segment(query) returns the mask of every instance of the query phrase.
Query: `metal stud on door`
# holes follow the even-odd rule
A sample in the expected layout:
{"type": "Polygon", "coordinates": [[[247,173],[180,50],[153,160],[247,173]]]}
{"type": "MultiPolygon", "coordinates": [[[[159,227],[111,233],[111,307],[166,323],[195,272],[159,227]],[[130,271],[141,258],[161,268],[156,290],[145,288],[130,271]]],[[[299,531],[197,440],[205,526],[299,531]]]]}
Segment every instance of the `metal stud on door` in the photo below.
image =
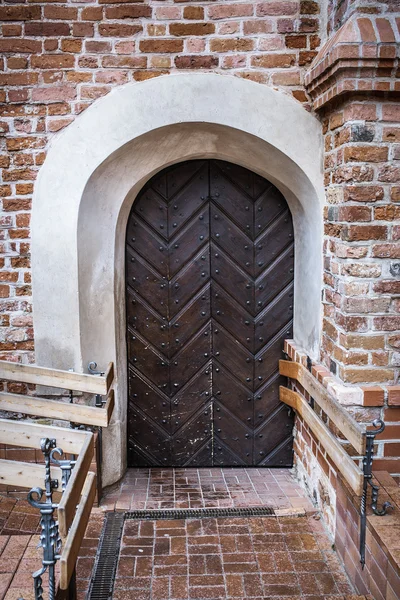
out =
{"type": "Polygon", "coordinates": [[[284,197],[272,184],[248,170],[222,161],[200,160],[175,165],[154,177],[141,192],[134,204],[128,222],[126,243],[126,292],[129,381],[128,462],[131,466],[226,466],[245,465],[292,466],[292,418],[279,400],[278,360],[282,357],[283,340],[292,333],[294,244],[291,215],[284,197]]]}

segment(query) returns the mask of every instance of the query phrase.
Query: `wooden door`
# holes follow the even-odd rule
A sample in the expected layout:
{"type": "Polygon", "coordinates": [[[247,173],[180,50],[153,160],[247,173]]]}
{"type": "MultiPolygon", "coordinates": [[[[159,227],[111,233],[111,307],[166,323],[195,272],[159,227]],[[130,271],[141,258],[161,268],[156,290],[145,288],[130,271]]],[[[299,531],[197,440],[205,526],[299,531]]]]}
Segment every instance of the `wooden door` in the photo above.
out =
{"type": "Polygon", "coordinates": [[[279,402],[278,389],[283,382],[278,373],[278,360],[282,358],[283,340],[292,335],[294,244],[291,214],[283,195],[268,181],[241,167],[217,160],[197,160],[176,165],[156,175],[140,193],[132,208],[127,227],[126,250],[126,296],[129,381],[128,434],[128,465],[133,466],[231,466],[243,465],[292,466],[292,419],[286,406],[279,402]]]}

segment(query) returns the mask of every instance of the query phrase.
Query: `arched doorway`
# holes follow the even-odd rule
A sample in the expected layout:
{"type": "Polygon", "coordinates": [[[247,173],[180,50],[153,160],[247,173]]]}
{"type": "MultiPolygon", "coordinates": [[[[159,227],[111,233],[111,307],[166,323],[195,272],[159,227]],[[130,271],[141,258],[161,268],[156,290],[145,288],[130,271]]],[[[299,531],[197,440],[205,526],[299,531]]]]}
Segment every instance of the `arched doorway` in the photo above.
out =
{"type": "Polygon", "coordinates": [[[192,160],[169,167],[153,177],[142,190],[134,203],[128,220],[126,242],[126,308],[128,375],[128,466],[292,466],[292,419],[285,406],[279,403],[279,384],[278,361],[282,357],[283,341],[292,335],[293,305],[294,241],[291,213],[281,192],[267,180],[242,167],[220,160],[192,160]]]}
{"type": "Polygon", "coordinates": [[[321,321],[322,245],[323,226],[322,209],[325,200],[322,164],[323,142],[320,122],[299,103],[280,91],[234,76],[192,72],[155,78],[125,85],[98,100],[53,139],[35,185],[31,224],[33,307],[35,334],[35,358],[38,365],[84,372],[89,362],[95,360],[102,370],[112,360],[115,368],[115,407],[112,421],[102,436],[102,481],[104,486],[110,485],[122,477],[126,469],[127,449],[127,384],[125,276],[124,260],[127,222],[132,205],[143,187],[154,175],[172,164],[200,158],[219,158],[250,169],[269,180],[284,194],[292,213],[295,236],[295,294],[293,340],[314,359],[318,357],[321,321]]]}

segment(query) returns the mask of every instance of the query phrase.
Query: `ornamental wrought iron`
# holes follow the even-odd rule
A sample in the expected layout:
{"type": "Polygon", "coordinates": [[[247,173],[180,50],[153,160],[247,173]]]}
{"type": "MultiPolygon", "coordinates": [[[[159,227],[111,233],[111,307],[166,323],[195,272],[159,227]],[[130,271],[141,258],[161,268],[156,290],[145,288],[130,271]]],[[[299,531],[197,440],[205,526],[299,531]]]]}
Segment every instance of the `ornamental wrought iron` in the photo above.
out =
{"type": "Polygon", "coordinates": [[[372,487],[371,500],[371,509],[376,516],[384,516],[389,508],[393,508],[390,502],[385,501],[380,510],[378,507],[379,486],[374,483],[372,479],[373,478],[372,469],[374,453],[374,443],[376,436],[382,433],[385,428],[385,423],[380,419],[376,419],[371,423],[375,429],[366,431],[366,451],[363,460],[363,473],[364,477],[363,486],[363,490],[360,507],[360,562],[363,569],[365,565],[366,531],[367,521],[367,510],[368,486],[372,487]]]}
{"type": "Polygon", "coordinates": [[[59,489],[59,480],[51,478],[51,464],[56,464],[61,468],[62,474],[61,488],[64,492],[70,477],[72,469],[75,464],[75,460],[56,459],[54,455],[63,456],[63,449],[56,447],[56,439],[42,438],[40,446],[44,456],[45,468],[44,489],[38,487],[32,488],[28,494],[28,502],[40,511],[41,519],[40,518],[41,531],[39,545],[43,550],[42,567],[33,574],[34,582],[34,594],[35,600],[43,600],[43,575],[48,572],[49,589],[48,594],[49,600],[55,600],[56,591],[55,580],[55,566],[60,557],[61,545],[61,540],[59,536],[58,522],[54,519],[54,513],[58,506],[53,500],[53,491],[59,489]]]}

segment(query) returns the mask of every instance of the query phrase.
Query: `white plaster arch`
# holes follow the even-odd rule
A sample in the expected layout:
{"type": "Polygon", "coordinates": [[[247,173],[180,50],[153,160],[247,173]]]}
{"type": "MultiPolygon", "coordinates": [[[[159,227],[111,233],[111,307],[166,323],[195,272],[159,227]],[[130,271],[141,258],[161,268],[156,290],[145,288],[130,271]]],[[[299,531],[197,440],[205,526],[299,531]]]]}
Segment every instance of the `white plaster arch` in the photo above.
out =
{"type": "Polygon", "coordinates": [[[108,485],[121,478],[125,468],[127,399],[125,334],[124,265],[125,228],[130,208],[137,194],[147,180],[157,172],[169,165],[194,158],[219,158],[247,167],[268,179],[283,191],[293,215],[296,248],[294,337],[316,358],[320,332],[320,296],[322,272],[322,206],[324,197],[322,170],[322,136],[320,123],[296,101],[273,89],[232,76],[192,73],[161,77],[120,87],[96,102],[53,140],[35,188],[32,219],[32,267],[36,362],[42,365],[85,371],[89,361],[94,360],[103,368],[111,359],[116,365],[116,408],[112,423],[103,435],[103,484],[108,485]]]}

